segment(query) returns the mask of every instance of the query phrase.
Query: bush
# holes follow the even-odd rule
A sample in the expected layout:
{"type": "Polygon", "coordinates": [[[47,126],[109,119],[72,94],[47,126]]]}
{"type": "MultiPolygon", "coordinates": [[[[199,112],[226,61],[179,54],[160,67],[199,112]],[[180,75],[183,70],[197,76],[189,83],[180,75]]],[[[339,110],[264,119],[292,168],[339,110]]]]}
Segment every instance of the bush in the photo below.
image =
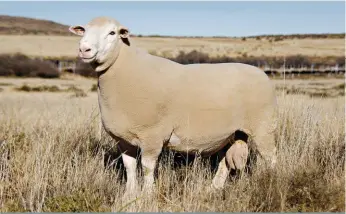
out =
{"type": "Polygon", "coordinates": [[[76,63],[75,73],[83,76],[90,77],[97,77],[97,75],[93,68],[87,63],[85,63],[78,59],[76,63]]]}
{"type": "Polygon", "coordinates": [[[210,58],[207,54],[194,50],[192,52],[186,53],[182,51],[179,52],[179,55],[172,59],[174,61],[178,62],[182,64],[187,64],[204,63],[208,63],[210,62],[210,58]]]}
{"type": "Polygon", "coordinates": [[[19,91],[32,92],[58,92],[62,91],[62,90],[58,88],[59,87],[52,85],[54,86],[49,86],[43,85],[41,86],[31,87],[25,84],[20,87],[15,89],[19,91]]]}
{"type": "MultiPolygon", "coordinates": [[[[242,56],[234,57],[230,57],[226,55],[214,57],[209,56],[209,54],[194,50],[188,52],[180,51],[178,55],[174,57],[164,53],[160,55],[155,52],[157,51],[151,51],[150,54],[160,56],[182,64],[211,63],[230,63],[234,62],[243,63],[259,67],[269,66],[272,68],[279,68],[283,66],[284,62],[284,56],[250,56],[246,53],[238,53],[242,56]]],[[[20,54],[14,55],[0,55],[0,76],[38,77],[47,78],[56,78],[60,76],[60,74],[53,61],[33,59],[31,59],[24,55],[20,54]]],[[[333,66],[337,65],[340,67],[345,67],[345,60],[344,56],[327,56],[323,57],[311,56],[297,55],[286,56],[286,67],[291,67],[296,68],[313,66],[317,69],[322,66],[333,66]]],[[[97,77],[97,72],[87,63],[82,62],[79,58],[78,60],[73,60],[76,64],[74,73],[87,77],[97,77]]],[[[277,38],[283,39],[286,37],[282,36],[277,38]]]]}
{"type": "Polygon", "coordinates": [[[74,91],[74,93],[69,97],[72,98],[86,97],[88,95],[82,90],[78,91],[74,91]]]}
{"type": "Polygon", "coordinates": [[[281,41],[285,39],[304,39],[309,38],[313,39],[336,38],[345,38],[345,33],[338,33],[334,34],[298,34],[280,35],[281,34],[273,35],[266,35],[250,36],[246,38],[264,38],[279,41],[281,41]],[[278,38],[280,39],[277,39],[278,38]]]}
{"type": "Polygon", "coordinates": [[[293,56],[290,56],[286,57],[286,64],[288,65],[292,65],[296,67],[301,66],[311,66],[312,62],[311,61],[313,60],[309,60],[308,57],[305,57],[301,55],[297,55],[293,56]]]}
{"type": "MultiPolygon", "coordinates": [[[[248,64],[256,66],[261,66],[268,65],[272,67],[279,68],[284,65],[284,57],[270,56],[249,56],[245,53],[242,54],[242,56],[234,57],[230,57],[225,55],[216,57],[210,57],[208,54],[194,50],[187,53],[180,51],[176,57],[167,58],[173,61],[177,62],[181,64],[209,63],[227,63],[236,62],[248,64]]],[[[286,56],[286,67],[296,67],[309,66],[313,65],[317,67],[321,65],[329,66],[333,66],[337,63],[340,67],[345,66],[345,61],[344,57],[332,57],[334,56],[326,57],[318,57],[304,56],[299,54],[297,55],[286,56]]]]}
{"type": "Polygon", "coordinates": [[[83,90],[73,85],[74,86],[70,86],[66,91],[68,92],[72,92],[74,93],[70,96],[71,98],[76,97],[86,97],[87,95],[83,90]]]}
{"type": "Polygon", "coordinates": [[[95,211],[106,211],[102,206],[102,201],[100,198],[90,195],[92,194],[80,192],[76,192],[68,195],[64,195],[48,198],[45,204],[44,211],[53,212],[74,212],[82,210],[95,211]]]}
{"type": "Polygon", "coordinates": [[[276,36],[274,40],[275,42],[279,41],[283,41],[285,39],[283,37],[279,36],[277,38],[276,36]]]}
{"type": "Polygon", "coordinates": [[[92,93],[93,92],[97,91],[97,87],[98,89],[97,84],[93,84],[91,88],[92,93]]]}
{"type": "Polygon", "coordinates": [[[14,55],[0,55],[0,76],[10,76],[27,77],[31,77],[54,78],[58,78],[60,75],[58,70],[53,63],[36,59],[32,59],[24,55],[20,54],[16,54],[14,55]]]}

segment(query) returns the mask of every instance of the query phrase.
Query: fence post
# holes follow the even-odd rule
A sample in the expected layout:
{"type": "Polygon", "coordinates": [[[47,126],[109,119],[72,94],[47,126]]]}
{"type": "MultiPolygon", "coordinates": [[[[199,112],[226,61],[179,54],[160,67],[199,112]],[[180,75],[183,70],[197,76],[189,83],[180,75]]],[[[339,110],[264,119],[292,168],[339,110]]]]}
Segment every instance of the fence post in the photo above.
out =
{"type": "Polygon", "coordinates": [[[73,62],[72,69],[74,74],[75,74],[76,64],[76,62],[73,62]]]}
{"type": "Polygon", "coordinates": [[[58,69],[59,73],[62,73],[62,63],[59,59],[58,61],[58,69]]]}

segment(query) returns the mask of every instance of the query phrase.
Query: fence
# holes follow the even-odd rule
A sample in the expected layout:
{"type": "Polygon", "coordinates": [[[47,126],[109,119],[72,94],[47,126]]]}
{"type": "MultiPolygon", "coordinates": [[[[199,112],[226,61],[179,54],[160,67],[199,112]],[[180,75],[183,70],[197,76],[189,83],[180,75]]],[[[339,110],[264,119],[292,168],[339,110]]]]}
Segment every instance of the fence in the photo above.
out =
{"type": "MultiPolygon", "coordinates": [[[[300,68],[288,67],[284,68],[284,67],[279,68],[267,67],[261,67],[262,70],[269,75],[278,75],[280,76],[284,74],[289,75],[295,76],[306,75],[337,75],[344,74],[345,72],[345,66],[339,67],[341,66],[336,65],[334,66],[320,66],[317,68],[312,67],[314,66],[308,67],[298,67],[300,68]]],[[[60,73],[61,72],[66,72],[75,73],[77,65],[77,60],[54,60],[50,59],[49,61],[53,62],[57,67],[60,73]]]]}

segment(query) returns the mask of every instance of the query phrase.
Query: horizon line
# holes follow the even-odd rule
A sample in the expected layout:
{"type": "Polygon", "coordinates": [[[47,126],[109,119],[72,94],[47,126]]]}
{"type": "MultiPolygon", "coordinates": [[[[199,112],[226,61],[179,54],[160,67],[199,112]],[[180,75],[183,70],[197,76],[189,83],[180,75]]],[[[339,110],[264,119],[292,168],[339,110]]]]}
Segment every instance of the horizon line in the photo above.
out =
{"type": "MultiPolygon", "coordinates": [[[[286,33],[270,34],[256,34],[244,36],[232,36],[220,35],[210,36],[190,35],[175,35],[155,34],[142,34],[140,33],[132,34],[132,36],[137,37],[166,37],[187,38],[249,38],[264,37],[268,37],[289,36],[293,36],[297,35],[302,36],[313,35],[311,36],[326,35],[342,35],[342,34],[346,35],[346,30],[345,32],[333,33],[323,32],[325,33],[290,33],[284,34],[286,33]]],[[[63,23],[48,19],[42,19],[28,16],[24,16],[16,15],[16,16],[4,14],[0,14],[0,16],[4,16],[16,18],[24,18],[42,21],[52,22],[57,24],[66,26],[68,27],[69,25],[63,23]]],[[[10,35],[8,34],[0,34],[1,35],[10,35]]]]}

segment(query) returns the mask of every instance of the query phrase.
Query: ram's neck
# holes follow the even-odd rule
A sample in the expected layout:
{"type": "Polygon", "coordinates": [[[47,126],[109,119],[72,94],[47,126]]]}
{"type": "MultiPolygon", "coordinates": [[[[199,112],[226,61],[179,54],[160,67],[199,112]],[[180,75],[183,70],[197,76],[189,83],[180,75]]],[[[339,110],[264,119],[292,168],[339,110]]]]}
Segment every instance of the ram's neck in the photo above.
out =
{"type": "Polygon", "coordinates": [[[127,74],[129,70],[132,74],[133,69],[131,65],[134,61],[135,60],[133,54],[131,53],[132,51],[129,47],[125,46],[121,46],[117,54],[117,58],[113,63],[113,64],[103,71],[98,73],[98,82],[100,93],[103,97],[108,96],[114,94],[118,87],[121,82],[126,81],[126,79],[131,77],[127,74]]]}
{"type": "Polygon", "coordinates": [[[139,105],[152,100],[151,97],[156,95],[161,96],[163,90],[160,82],[165,80],[157,75],[156,76],[157,70],[162,70],[152,58],[153,56],[143,53],[132,47],[126,46],[124,45],[121,49],[117,60],[104,72],[98,78],[100,100],[101,98],[106,105],[111,102],[124,103],[131,103],[134,105],[139,105]]]}
{"type": "MultiPolygon", "coordinates": [[[[140,129],[147,126],[154,126],[159,122],[171,100],[170,95],[172,89],[163,74],[165,71],[160,63],[160,59],[154,57],[145,53],[142,53],[131,47],[122,49],[116,62],[105,72],[99,76],[98,83],[98,95],[100,108],[102,117],[105,127],[115,135],[126,138],[126,134],[128,130],[140,129]]],[[[166,62],[161,63],[166,65],[166,62]]]]}
{"type": "Polygon", "coordinates": [[[102,75],[104,73],[117,62],[120,54],[126,45],[120,42],[118,45],[118,46],[110,56],[109,55],[106,61],[102,63],[94,62],[90,64],[93,69],[97,72],[98,76],[102,75]]]}

